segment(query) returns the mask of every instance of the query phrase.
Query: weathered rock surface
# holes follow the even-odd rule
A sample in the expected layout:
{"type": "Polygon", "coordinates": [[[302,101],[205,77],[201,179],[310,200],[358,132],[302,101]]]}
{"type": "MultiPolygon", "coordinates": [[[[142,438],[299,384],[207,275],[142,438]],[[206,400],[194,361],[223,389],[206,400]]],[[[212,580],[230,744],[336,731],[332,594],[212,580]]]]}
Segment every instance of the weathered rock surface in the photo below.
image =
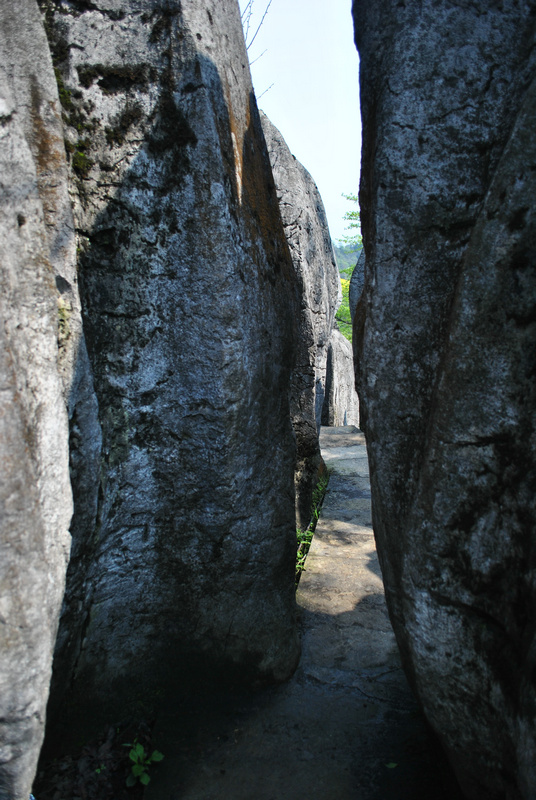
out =
{"type": "Polygon", "coordinates": [[[354,371],[352,345],[336,327],[332,332],[328,352],[325,393],[322,414],[322,424],[328,426],[359,425],[359,401],[354,385],[354,371]]]}
{"type": "Polygon", "coordinates": [[[64,307],[54,277],[74,271],[73,229],[67,195],[67,177],[58,94],[47,42],[35,0],[22,0],[16,4],[0,4],[0,242],[0,374],[2,393],[0,423],[0,653],[0,797],[4,800],[28,800],[42,738],[54,648],[70,544],[68,528],[73,509],[69,480],[68,425],[58,365],[58,346],[64,336],[64,307]]]}
{"type": "Polygon", "coordinates": [[[535,4],[480,2],[422,4],[412,0],[375,4],[354,0],[356,37],[361,56],[364,139],[361,204],[366,257],[365,295],[354,321],[358,381],[370,459],[375,529],[392,621],[408,673],[430,721],[439,734],[468,798],[533,798],[536,794],[536,570],[535,374],[536,314],[536,171],[535,4]]]}
{"type": "Polygon", "coordinates": [[[365,252],[363,248],[359,255],[358,259],[351,276],[349,290],[349,304],[352,321],[353,321],[357,304],[361,296],[364,287],[365,265],[365,252]]]}
{"type": "Polygon", "coordinates": [[[332,246],[327,219],[321,197],[311,175],[292,154],[280,133],[265,114],[261,113],[262,125],[269,153],[283,221],[301,297],[297,356],[291,384],[291,417],[296,438],[297,456],[295,475],[297,524],[305,529],[310,521],[312,494],[321,461],[318,438],[325,393],[328,350],[336,312],[342,297],[339,277],[332,246]]]}
{"type": "Polygon", "coordinates": [[[80,477],[73,526],[76,540],[56,661],[56,706],[67,675],[73,684],[75,702],[124,706],[125,700],[151,702],[153,689],[179,682],[184,670],[236,669],[244,679],[284,679],[294,668],[298,655],[293,584],[295,541],[293,483],[294,449],[287,394],[295,339],[295,280],[251,83],[237,4],[232,0],[167,2],[158,0],[41,2],[60,80],[80,259],[79,272],[87,348],[94,376],[103,451],[85,371],[80,376],[80,402],[72,411],[71,440],[75,440],[76,472],[90,461],[90,470],[80,477]],[[76,445],[85,442],[89,458],[76,445]]]}

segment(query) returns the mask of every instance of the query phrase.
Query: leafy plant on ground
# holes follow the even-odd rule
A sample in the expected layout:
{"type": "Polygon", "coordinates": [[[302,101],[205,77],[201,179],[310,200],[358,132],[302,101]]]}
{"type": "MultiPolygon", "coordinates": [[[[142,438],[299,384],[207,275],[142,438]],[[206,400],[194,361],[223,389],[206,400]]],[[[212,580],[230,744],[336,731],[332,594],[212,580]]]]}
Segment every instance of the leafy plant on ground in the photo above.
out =
{"type": "Polygon", "coordinates": [[[147,753],[153,753],[152,724],[138,719],[122,722],[115,726],[110,726],[100,732],[99,736],[65,753],[55,751],[42,756],[33,789],[34,795],[38,800],[117,800],[142,800],[145,789],[144,785],[139,781],[127,787],[126,778],[131,775],[133,763],[123,743],[127,741],[141,743],[147,753]]]}
{"type": "Polygon", "coordinates": [[[326,471],[320,478],[313,492],[311,514],[311,520],[308,526],[305,530],[298,528],[296,529],[297,539],[297,551],[295,581],[296,588],[305,568],[305,563],[320,514],[321,507],[326,493],[329,481],[329,471],[326,471]]]}
{"type": "Polygon", "coordinates": [[[135,739],[133,743],[125,743],[124,747],[130,747],[129,758],[133,763],[131,767],[131,773],[127,776],[126,785],[130,787],[135,785],[137,781],[146,786],[150,781],[149,768],[153,763],[162,761],[164,756],[160,751],[154,750],[151,755],[145,749],[143,745],[135,739]]]}

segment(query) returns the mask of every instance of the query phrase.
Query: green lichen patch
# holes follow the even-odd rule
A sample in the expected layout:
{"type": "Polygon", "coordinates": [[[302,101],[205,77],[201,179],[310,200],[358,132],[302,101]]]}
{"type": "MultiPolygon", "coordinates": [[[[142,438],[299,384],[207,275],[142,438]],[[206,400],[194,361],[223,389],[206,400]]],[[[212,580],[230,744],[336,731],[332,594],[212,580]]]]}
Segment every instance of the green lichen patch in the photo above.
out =
{"type": "MultiPolygon", "coordinates": [[[[59,68],[55,66],[54,70],[58,89],[58,93],[63,112],[63,119],[66,125],[74,128],[80,133],[84,132],[93,133],[99,124],[97,119],[90,116],[94,109],[94,103],[90,100],[83,102],[83,94],[78,90],[71,90],[66,86],[61,72],[59,68]]],[[[66,152],[73,152],[72,145],[66,143],[66,152]]]]}
{"type": "Polygon", "coordinates": [[[54,69],[58,90],[59,99],[63,109],[69,112],[73,110],[72,96],[71,92],[65,85],[59,68],[55,67],[54,69]]]}
{"type": "Polygon", "coordinates": [[[55,21],[55,15],[59,9],[58,9],[54,0],[37,0],[41,12],[46,35],[49,43],[53,63],[55,66],[63,62],[68,58],[69,52],[69,46],[66,40],[63,29],[55,21]]]}
{"type": "Polygon", "coordinates": [[[83,151],[76,150],[72,156],[71,161],[71,165],[75,173],[81,178],[87,178],[92,167],[93,163],[83,151]]]}

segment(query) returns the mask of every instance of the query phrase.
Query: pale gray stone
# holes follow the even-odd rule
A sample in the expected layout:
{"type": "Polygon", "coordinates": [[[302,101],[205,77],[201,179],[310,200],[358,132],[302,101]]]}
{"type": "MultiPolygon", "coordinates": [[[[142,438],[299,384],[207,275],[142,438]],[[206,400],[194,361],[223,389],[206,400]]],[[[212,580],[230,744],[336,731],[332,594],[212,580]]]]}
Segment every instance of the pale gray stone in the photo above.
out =
{"type": "Polygon", "coordinates": [[[73,230],[68,206],[65,162],[58,97],[47,42],[35,0],[21,0],[16,4],[0,4],[0,215],[0,369],[2,392],[2,412],[0,416],[0,587],[0,797],[4,800],[28,800],[43,734],[52,660],[70,544],[68,530],[72,507],[68,465],[68,422],[58,363],[58,341],[61,337],[62,305],[55,281],[56,269],[74,270],[73,230]]]}
{"type": "MultiPolygon", "coordinates": [[[[301,296],[297,355],[291,383],[291,417],[297,445],[297,457],[295,475],[297,525],[306,528],[310,521],[313,488],[317,483],[321,459],[318,438],[326,389],[326,374],[328,353],[336,312],[342,298],[340,279],[336,264],[326,215],[321,197],[311,175],[291,153],[281,134],[262,111],[261,118],[277,190],[281,214],[301,296]]],[[[353,383],[353,370],[349,369],[349,378],[353,383]]]]}
{"type": "Polygon", "coordinates": [[[355,0],[354,17],[361,60],[364,149],[360,197],[366,257],[365,291],[354,324],[358,384],[370,458],[374,523],[391,617],[407,670],[431,724],[439,734],[468,798],[526,800],[536,795],[535,574],[535,323],[536,181],[534,3],[465,2],[424,4],[411,0],[374,4],[355,0]]]}
{"type": "Polygon", "coordinates": [[[322,418],[322,425],[338,427],[348,425],[359,427],[359,402],[354,383],[354,371],[352,345],[336,327],[331,334],[327,363],[326,388],[322,418]]]}

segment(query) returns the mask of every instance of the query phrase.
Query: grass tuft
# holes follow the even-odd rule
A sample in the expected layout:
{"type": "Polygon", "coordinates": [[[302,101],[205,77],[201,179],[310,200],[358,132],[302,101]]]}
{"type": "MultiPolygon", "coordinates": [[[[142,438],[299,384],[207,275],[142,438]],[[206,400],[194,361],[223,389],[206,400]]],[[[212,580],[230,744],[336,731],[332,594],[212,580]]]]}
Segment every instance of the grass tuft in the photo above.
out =
{"type": "Polygon", "coordinates": [[[308,526],[305,530],[298,528],[296,529],[297,539],[297,553],[296,562],[295,585],[298,586],[301,575],[305,568],[305,563],[320,514],[321,509],[327,489],[329,481],[329,471],[326,471],[320,478],[313,492],[311,515],[311,520],[308,526]]]}

